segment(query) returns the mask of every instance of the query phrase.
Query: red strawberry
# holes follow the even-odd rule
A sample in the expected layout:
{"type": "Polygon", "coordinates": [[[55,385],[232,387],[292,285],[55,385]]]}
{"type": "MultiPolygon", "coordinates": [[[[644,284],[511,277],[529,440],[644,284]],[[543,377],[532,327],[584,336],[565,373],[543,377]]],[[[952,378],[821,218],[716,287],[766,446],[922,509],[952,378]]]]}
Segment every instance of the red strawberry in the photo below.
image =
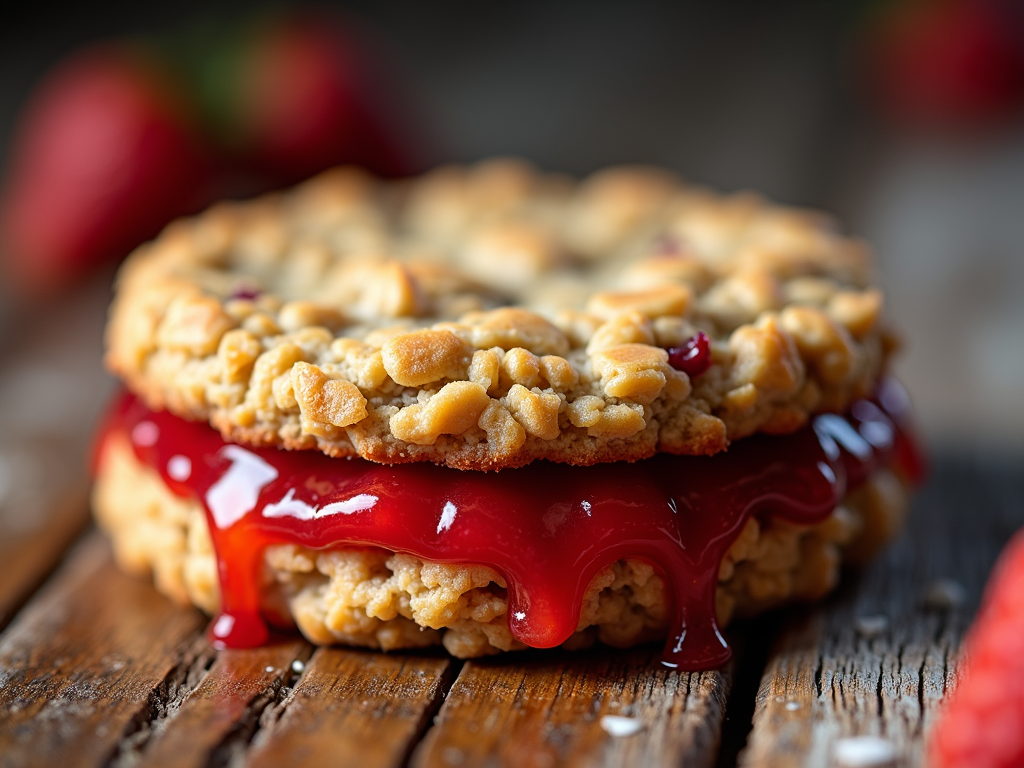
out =
{"type": "Polygon", "coordinates": [[[64,285],[101,262],[118,258],[155,233],[171,218],[197,208],[199,191],[208,178],[208,165],[171,85],[146,59],[128,48],[102,47],[87,50],[65,61],[46,77],[24,112],[12,146],[11,166],[0,206],[0,240],[7,265],[21,286],[38,293],[64,285]]]}
{"type": "Polygon", "coordinates": [[[1011,541],[1002,554],[990,579],[982,609],[965,643],[965,661],[958,686],[953,693],[931,735],[930,749],[931,765],[935,768],[1017,768],[1024,765],[1024,531],[1020,531],[1011,541]]]}
{"type": "Polygon", "coordinates": [[[1004,7],[995,2],[982,0],[904,0],[885,7],[875,31],[873,43],[874,84],[889,110],[898,116],[914,120],[970,121],[1001,116],[1016,108],[1024,95],[1024,59],[1020,41],[1014,37],[1015,18],[1009,5],[1004,7]]]}
{"type": "Polygon", "coordinates": [[[355,35],[331,17],[292,14],[226,28],[210,27],[152,42],[149,49],[108,46],[90,49],[67,60],[45,79],[25,110],[13,146],[12,162],[0,201],[0,254],[22,289],[50,290],[67,284],[101,262],[120,258],[175,217],[199,209],[216,197],[254,194],[298,181],[335,164],[355,162],[384,175],[405,175],[420,170],[403,130],[410,130],[394,110],[399,100],[383,69],[355,35]],[[193,128],[193,122],[207,131],[201,138],[193,128]]]}
{"type": "Polygon", "coordinates": [[[199,95],[209,124],[216,130],[225,149],[249,172],[264,172],[278,185],[292,183],[336,164],[356,163],[383,175],[400,176],[422,170],[411,149],[416,143],[394,108],[401,100],[380,63],[373,60],[362,39],[331,16],[305,13],[268,18],[214,39],[200,55],[184,63],[200,86],[199,95]]]}

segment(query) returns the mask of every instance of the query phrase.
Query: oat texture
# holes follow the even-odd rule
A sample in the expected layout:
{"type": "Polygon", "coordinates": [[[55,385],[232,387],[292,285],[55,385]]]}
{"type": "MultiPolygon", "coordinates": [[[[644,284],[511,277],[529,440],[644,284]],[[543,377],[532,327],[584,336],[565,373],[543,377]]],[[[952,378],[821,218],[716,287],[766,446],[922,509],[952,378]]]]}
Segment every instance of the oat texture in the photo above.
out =
{"type": "Polygon", "coordinates": [[[773,205],[749,193],[718,196],[653,168],[613,167],[578,182],[507,159],[466,167],[445,167],[411,181],[381,182],[353,169],[336,169],[289,191],[242,203],[223,203],[192,219],[177,222],[131,256],[120,275],[108,327],[107,365],[152,407],[213,424],[227,439],[393,463],[423,460],[476,471],[518,466],[540,458],[580,465],[645,457],[660,452],[712,455],[746,434],[794,432],[816,411],[842,411],[853,399],[870,395],[893,343],[882,321],[882,295],[872,282],[870,254],[862,243],[838,235],[827,216],[773,205]],[[669,363],[669,353],[700,332],[711,337],[711,367],[692,378],[669,363]]]}
{"type": "MultiPolygon", "coordinates": [[[[456,657],[474,657],[525,647],[509,634],[504,581],[499,573],[484,566],[435,563],[375,548],[345,547],[317,551],[290,544],[267,547],[262,585],[263,611],[277,625],[296,625],[309,640],[318,644],[340,643],[388,650],[441,644],[456,657]]],[[[900,528],[908,499],[902,479],[882,469],[842,501],[829,518],[815,526],[798,526],[776,519],[750,520],[724,559],[719,572],[717,610],[720,624],[793,600],[816,600],[837,583],[841,561],[857,561],[868,557],[900,528]]],[[[210,613],[216,612],[219,598],[216,563],[205,517],[200,504],[174,495],[153,470],[139,462],[126,438],[115,435],[106,441],[94,490],[94,508],[98,522],[110,535],[119,564],[127,571],[153,575],[158,590],[179,602],[192,603],[210,613]]],[[[565,647],[578,648],[599,641],[619,648],[667,635],[668,597],[662,578],[645,561],[625,559],[599,571],[584,595],[579,626],[565,647]]]]}

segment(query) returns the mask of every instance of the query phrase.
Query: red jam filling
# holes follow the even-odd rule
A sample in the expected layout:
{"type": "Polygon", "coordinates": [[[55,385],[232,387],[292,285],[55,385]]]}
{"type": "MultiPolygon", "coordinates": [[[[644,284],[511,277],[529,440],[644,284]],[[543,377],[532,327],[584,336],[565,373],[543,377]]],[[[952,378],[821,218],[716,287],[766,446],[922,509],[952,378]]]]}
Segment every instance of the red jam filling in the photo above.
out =
{"type": "Polygon", "coordinates": [[[156,470],[174,493],[200,501],[205,507],[218,562],[222,607],[210,630],[218,647],[247,647],[265,643],[269,633],[260,612],[260,571],[264,547],[280,542],[319,548],[353,544],[380,547],[434,561],[487,565],[501,574],[507,583],[509,629],[514,637],[533,648],[563,644],[577,628],[584,592],[597,571],[621,558],[641,558],[653,564],[665,579],[673,604],[671,630],[664,654],[664,664],[685,669],[713,668],[727,661],[731,653],[715,622],[715,595],[720,562],[750,515],[770,515],[801,524],[814,524],[828,516],[844,493],[880,466],[898,460],[910,474],[921,469],[906,428],[907,399],[895,382],[884,382],[875,399],[856,402],[847,416],[820,415],[805,429],[787,436],[754,436],[738,441],[725,453],[710,457],[660,455],[640,462],[578,467],[538,462],[524,468],[491,473],[460,471],[422,463],[392,466],[326,457],[317,452],[251,448],[225,443],[213,428],[149,409],[131,394],[123,395],[113,409],[105,432],[128,435],[139,460],[156,470]]]}
{"type": "Polygon", "coordinates": [[[704,332],[699,332],[696,336],[692,337],[682,347],[673,347],[668,349],[668,362],[673,368],[683,371],[691,378],[695,378],[703,374],[711,366],[710,347],[710,339],[704,332]]]}

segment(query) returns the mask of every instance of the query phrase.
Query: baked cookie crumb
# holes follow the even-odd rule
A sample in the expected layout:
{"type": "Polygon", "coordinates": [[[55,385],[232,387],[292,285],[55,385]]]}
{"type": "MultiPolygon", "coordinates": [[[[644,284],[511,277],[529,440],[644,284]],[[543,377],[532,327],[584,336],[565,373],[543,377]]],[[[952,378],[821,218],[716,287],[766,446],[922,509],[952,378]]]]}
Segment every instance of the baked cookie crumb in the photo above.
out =
{"type": "Polygon", "coordinates": [[[644,458],[657,452],[710,455],[752,432],[791,433],[821,411],[842,411],[854,399],[870,395],[886,361],[882,294],[872,284],[870,257],[863,243],[837,235],[830,221],[819,214],[774,206],[750,194],[718,196],[651,168],[614,167],[577,182],[507,159],[465,167],[444,167],[413,181],[382,182],[352,168],[334,169],[290,191],[243,203],[221,203],[198,217],[177,222],[131,256],[120,275],[107,333],[107,364],[151,406],[210,423],[235,443],[312,450],[388,463],[429,461],[462,469],[487,470],[521,466],[539,458],[579,465],[644,458]],[[710,338],[710,368],[693,378],[669,364],[668,352],[701,332],[710,338]]]}

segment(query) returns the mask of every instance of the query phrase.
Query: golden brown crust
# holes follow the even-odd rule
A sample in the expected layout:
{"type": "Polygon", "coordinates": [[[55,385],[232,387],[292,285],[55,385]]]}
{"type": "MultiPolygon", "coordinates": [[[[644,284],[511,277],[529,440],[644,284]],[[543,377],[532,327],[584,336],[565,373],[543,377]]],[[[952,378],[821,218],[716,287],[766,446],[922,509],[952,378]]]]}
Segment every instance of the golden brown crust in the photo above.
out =
{"type": "MultiPolygon", "coordinates": [[[[495,570],[477,565],[442,564],[374,548],[344,546],[322,551],[290,545],[268,547],[263,588],[264,612],[278,624],[296,624],[306,637],[317,644],[343,643],[391,650],[442,643],[455,656],[470,657],[524,648],[507,630],[505,582],[495,570]]],[[[777,520],[749,520],[719,568],[717,611],[721,625],[735,616],[747,616],[789,601],[819,599],[836,585],[841,561],[856,561],[868,557],[899,530],[907,502],[905,486],[892,472],[881,470],[843,500],[830,517],[814,527],[798,526],[777,520]]],[[[93,504],[98,523],[110,535],[119,564],[128,571],[153,575],[158,590],[182,603],[192,603],[213,614],[219,599],[215,560],[204,513],[198,503],[175,496],[154,471],[138,462],[128,441],[114,437],[105,444],[94,489],[93,504]]],[[[596,576],[584,595],[579,628],[566,647],[580,647],[597,640],[619,648],[666,635],[669,600],[662,579],[647,562],[628,559],[611,564],[596,576]]]]}
{"type": "Polygon", "coordinates": [[[121,271],[107,333],[107,364],[151,406],[212,423],[229,440],[394,463],[425,460],[465,469],[501,469],[543,459],[578,464],[643,458],[657,452],[711,454],[753,432],[790,433],[818,411],[843,409],[853,399],[870,393],[885,363],[881,293],[870,285],[870,262],[863,245],[839,236],[816,214],[771,206],[752,195],[717,196],[683,184],[661,171],[614,167],[577,183],[510,161],[494,161],[467,168],[444,168],[410,182],[378,182],[353,169],[337,169],[279,196],[217,206],[199,217],[176,223],[130,258],[121,271]],[[711,337],[713,366],[693,380],[667,363],[666,348],[683,344],[700,330],[711,337]]]}

